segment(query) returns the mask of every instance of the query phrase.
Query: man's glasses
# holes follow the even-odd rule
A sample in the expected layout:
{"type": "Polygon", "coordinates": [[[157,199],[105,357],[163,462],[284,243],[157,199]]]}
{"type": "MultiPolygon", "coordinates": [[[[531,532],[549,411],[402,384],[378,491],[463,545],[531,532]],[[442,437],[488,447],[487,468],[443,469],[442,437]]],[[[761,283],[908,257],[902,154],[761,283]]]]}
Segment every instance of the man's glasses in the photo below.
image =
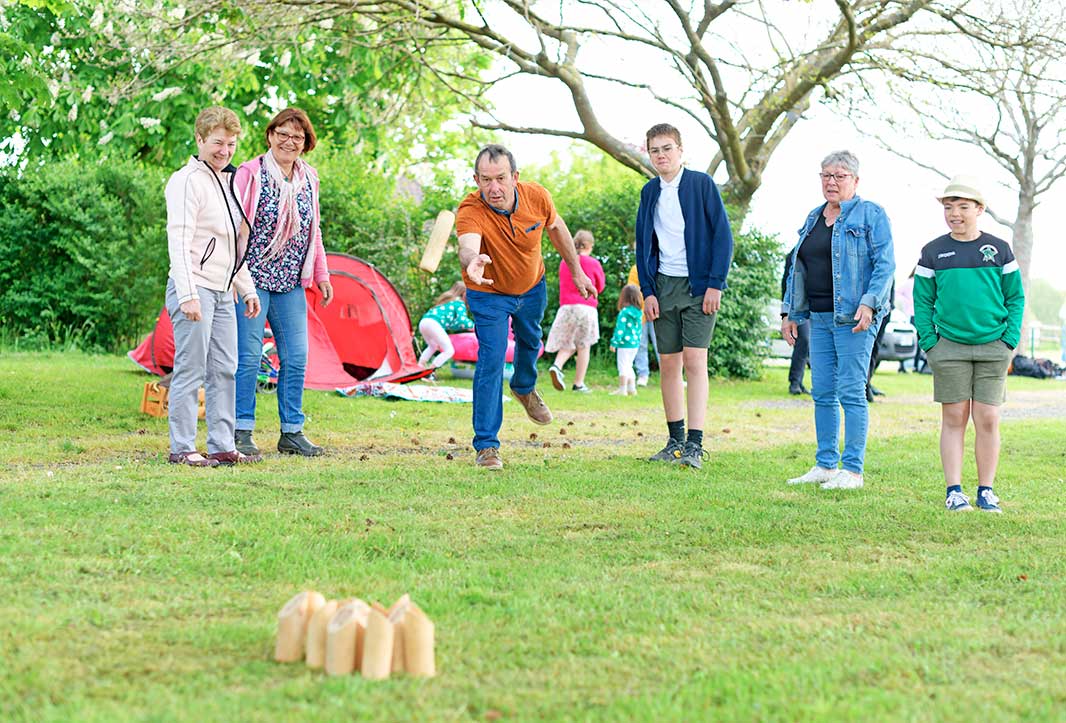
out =
{"type": "Polygon", "coordinates": [[[818,174],[820,178],[823,182],[827,182],[831,180],[834,180],[838,182],[843,182],[848,178],[853,176],[853,174],[847,173],[823,173],[818,174]]]}
{"type": "Polygon", "coordinates": [[[295,135],[279,130],[275,130],[274,133],[281,144],[290,143],[294,143],[301,146],[305,140],[305,135],[295,135]]]}
{"type": "Polygon", "coordinates": [[[668,144],[661,147],[654,147],[648,148],[648,152],[650,156],[664,155],[668,154],[674,150],[677,146],[670,144],[668,144]]]}

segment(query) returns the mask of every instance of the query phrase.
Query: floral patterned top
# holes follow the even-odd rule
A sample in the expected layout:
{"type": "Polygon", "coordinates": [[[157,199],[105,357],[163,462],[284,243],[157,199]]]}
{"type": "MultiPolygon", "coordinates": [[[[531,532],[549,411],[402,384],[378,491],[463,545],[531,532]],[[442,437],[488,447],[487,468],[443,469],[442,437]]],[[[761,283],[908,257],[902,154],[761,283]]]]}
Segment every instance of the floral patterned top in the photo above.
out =
{"type": "Polygon", "coordinates": [[[310,229],[314,213],[312,205],[311,184],[307,182],[297,196],[297,207],[300,217],[299,231],[296,236],[287,241],[281,254],[269,262],[264,261],[263,257],[274,235],[278,220],[278,205],[279,193],[265,168],[260,168],[261,191],[248,245],[247,262],[256,288],[277,293],[286,293],[300,286],[302,267],[310,245],[310,229]]]}
{"type": "Polygon", "coordinates": [[[474,321],[468,316],[466,303],[458,298],[443,304],[433,307],[424,314],[422,318],[428,318],[438,322],[448,333],[466,332],[474,329],[474,321]]]}
{"type": "Polygon", "coordinates": [[[616,349],[631,348],[638,348],[642,329],[642,311],[636,306],[627,306],[620,311],[616,323],[615,330],[609,345],[616,349]]]}

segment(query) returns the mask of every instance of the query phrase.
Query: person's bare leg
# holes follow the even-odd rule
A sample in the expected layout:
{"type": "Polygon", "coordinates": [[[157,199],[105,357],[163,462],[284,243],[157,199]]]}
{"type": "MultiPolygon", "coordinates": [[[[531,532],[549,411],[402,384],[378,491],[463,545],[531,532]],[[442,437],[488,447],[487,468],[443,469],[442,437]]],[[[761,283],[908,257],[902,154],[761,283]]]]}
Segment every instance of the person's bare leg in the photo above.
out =
{"type": "Polygon", "coordinates": [[[666,421],[671,422],[684,419],[684,392],[682,380],[683,353],[660,354],[660,385],[666,421]]]}
{"type": "Polygon", "coordinates": [[[583,385],[590,361],[590,347],[586,346],[578,346],[576,352],[576,368],[575,372],[574,383],[579,386],[583,385]]]}
{"type": "Polygon", "coordinates": [[[553,365],[557,367],[561,370],[574,353],[575,349],[560,349],[557,353],[553,365]]]}
{"type": "Polygon", "coordinates": [[[706,416],[708,396],[707,349],[687,347],[682,352],[684,370],[687,381],[687,399],[688,429],[693,430],[703,430],[706,416]]]}
{"type": "Polygon", "coordinates": [[[977,466],[978,486],[992,487],[996,476],[1000,447],[999,416],[999,407],[975,401],[972,404],[972,413],[975,429],[975,454],[977,466]]]}
{"type": "Polygon", "coordinates": [[[961,479],[965,432],[970,414],[970,401],[956,403],[942,404],[942,423],[940,441],[940,451],[946,487],[961,485],[961,479]]]}

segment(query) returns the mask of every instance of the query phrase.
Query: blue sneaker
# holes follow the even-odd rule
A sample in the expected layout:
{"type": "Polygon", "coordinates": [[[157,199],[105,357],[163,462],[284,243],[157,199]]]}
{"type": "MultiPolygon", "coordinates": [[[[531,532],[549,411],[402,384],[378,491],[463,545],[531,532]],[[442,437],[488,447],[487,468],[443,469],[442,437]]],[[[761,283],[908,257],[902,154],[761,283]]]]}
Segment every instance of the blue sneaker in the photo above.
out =
{"type": "Polygon", "coordinates": [[[951,490],[947,495],[945,504],[948,511],[972,511],[973,509],[967,497],[961,491],[955,490],[951,490]]]}
{"type": "Polygon", "coordinates": [[[1002,509],[999,505],[1000,501],[991,488],[987,488],[980,491],[977,497],[976,503],[978,508],[983,511],[997,513],[1002,513],[1002,509]]]}

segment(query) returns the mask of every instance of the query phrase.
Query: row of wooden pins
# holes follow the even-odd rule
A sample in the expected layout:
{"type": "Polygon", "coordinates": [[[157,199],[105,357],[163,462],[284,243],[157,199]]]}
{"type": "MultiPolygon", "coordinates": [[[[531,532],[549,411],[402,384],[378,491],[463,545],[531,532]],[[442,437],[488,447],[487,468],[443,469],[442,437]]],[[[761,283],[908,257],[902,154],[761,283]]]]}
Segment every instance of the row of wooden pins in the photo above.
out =
{"type": "Polygon", "coordinates": [[[435,676],[434,625],[406,593],[387,609],[377,602],[369,604],[357,598],[327,601],[318,591],[304,591],[293,597],[279,612],[275,656],[277,662],[297,662],[304,659],[309,668],[325,670],[328,675],[347,675],[357,671],[365,678],[376,680],[388,678],[390,674],[403,672],[418,676],[435,676]]]}

